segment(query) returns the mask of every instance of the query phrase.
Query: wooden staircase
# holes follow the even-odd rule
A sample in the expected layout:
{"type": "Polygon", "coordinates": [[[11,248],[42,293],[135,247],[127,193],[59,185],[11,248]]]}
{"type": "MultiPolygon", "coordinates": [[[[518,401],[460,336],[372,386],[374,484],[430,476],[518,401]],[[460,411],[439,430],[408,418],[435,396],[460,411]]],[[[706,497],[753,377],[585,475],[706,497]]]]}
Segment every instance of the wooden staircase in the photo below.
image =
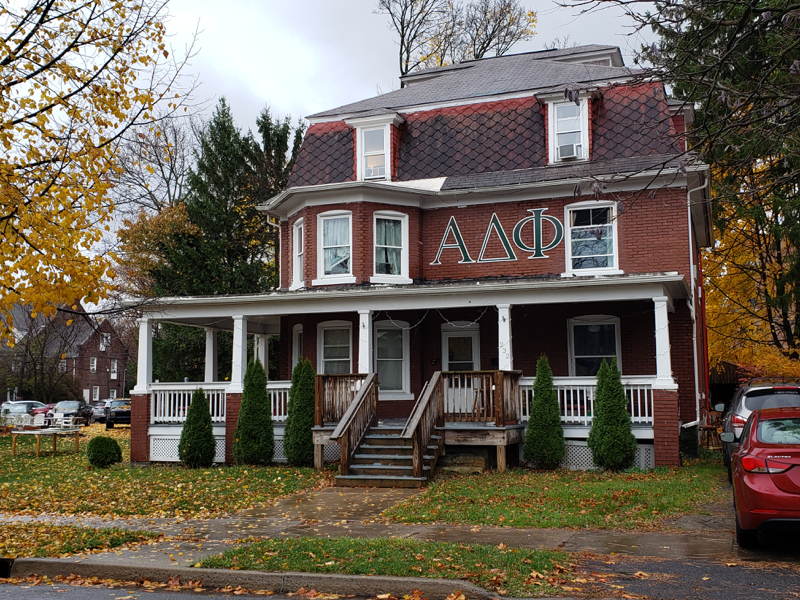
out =
{"type": "Polygon", "coordinates": [[[370,426],[352,457],[347,475],[338,475],[335,480],[337,486],[404,487],[420,487],[424,485],[433,471],[441,449],[441,430],[434,434],[423,453],[423,477],[414,477],[414,446],[413,439],[401,437],[406,423],[392,424],[379,424],[370,426]]]}

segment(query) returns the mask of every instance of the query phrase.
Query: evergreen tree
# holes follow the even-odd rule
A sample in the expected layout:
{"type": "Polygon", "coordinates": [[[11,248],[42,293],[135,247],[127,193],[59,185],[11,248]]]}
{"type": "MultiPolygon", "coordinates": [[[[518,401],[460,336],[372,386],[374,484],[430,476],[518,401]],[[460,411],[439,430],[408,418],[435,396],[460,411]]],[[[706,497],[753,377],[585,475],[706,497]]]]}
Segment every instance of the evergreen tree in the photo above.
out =
{"type": "Polygon", "coordinates": [[[245,377],[243,394],[233,444],[233,456],[236,464],[266,465],[272,462],[274,451],[274,434],[271,403],[267,391],[267,380],[263,365],[259,360],[249,362],[245,377]]]}
{"type": "Polygon", "coordinates": [[[203,390],[198,388],[194,391],[183,428],[179,444],[179,456],[182,463],[191,468],[206,468],[212,466],[216,451],[216,442],[213,434],[211,418],[208,401],[203,390]]]}
{"type": "Polygon", "coordinates": [[[314,424],[315,398],[315,372],[309,360],[302,356],[292,374],[292,383],[289,396],[288,411],[284,442],[284,451],[290,465],[297,467],[313,466],[314,449],[312,431],[314,424]]]}
{"type": "Polygon", "coordinates": [[[597,375],[597,385],[594,403],[593,421],[588,440],[594,463],[605,470],[618,471],[630,468],[634,463],[637,444],[631,429],[631,420],[628,411],[628,400],[621,382],[621,375],[613,359],[610,365],[603,360],[597,375]]]}
{"type": "Polygon", "coordinates": [[[553,375],[546,355],[543,354],[537,361],[533,398],[523,451],[523,456],[526,461],[535,463],[537,467],[544,469],[551,470],[558,468],[566,453],[566,448],[561,421],[557,394],[553,386],[553,375]]]}

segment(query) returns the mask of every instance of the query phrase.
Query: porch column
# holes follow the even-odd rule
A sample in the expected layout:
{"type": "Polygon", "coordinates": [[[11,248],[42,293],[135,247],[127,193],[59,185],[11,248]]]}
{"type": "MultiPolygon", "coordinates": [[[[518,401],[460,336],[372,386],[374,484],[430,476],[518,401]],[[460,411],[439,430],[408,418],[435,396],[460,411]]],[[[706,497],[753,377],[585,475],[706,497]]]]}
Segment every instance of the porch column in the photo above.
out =
{"type": "Polygon", "coordinates": [[[233,344],[232,367],[230,392],[236,393],[242,391],[245,371],[247,363],[247,317],[240,315],[233,316],[234,323],[233,338],[233,344]]]}
{"type": "Polygon", "coordinates": [[[267,355],[268,336],[258,334],[254,336],[254,358],[259,361],[260,361],[266,372],[268,372],[267,355]]]}
{"type": "Polygon", "coordinates": [[[217,381],[218,375],[217,340],[217,331],[212,328],[205,328],[206,337],[205,346],[205,371],[204,382],[212,382],[217,381]]]}
{"type": "Polygon", "coordinates": [[[139,327],[137,382],[135,388],[130,392],[137,394],[144,394],[148,393],[148,387],[152,380],[152,322],[148,317],[138,319],[139,327]]]}
{"type": "Polygon", "coordinates": [[[676,386],[672,376],[671,363],[671,354],[669,336],[668,301],[667,296],[653,297],[654,306],[655,324],[656,375],[656,381],[654,387],[662,389],[672,389],[676,386]]]}
{"type": "Polygon", "coordinates": [[[499,356],[498,366],[499,370],[513,370],[513,354],[510,311],[511,305],[507,304],[497,304],[498,316],[498,358],[499,356]]]}
{"type": "Polygon", "coordinates": [[[358,373],[367,374],[372,373],[372,342],[373,338],[372,331],[372,310],[359,310],[359,344],[358,367],[358,373]]]}

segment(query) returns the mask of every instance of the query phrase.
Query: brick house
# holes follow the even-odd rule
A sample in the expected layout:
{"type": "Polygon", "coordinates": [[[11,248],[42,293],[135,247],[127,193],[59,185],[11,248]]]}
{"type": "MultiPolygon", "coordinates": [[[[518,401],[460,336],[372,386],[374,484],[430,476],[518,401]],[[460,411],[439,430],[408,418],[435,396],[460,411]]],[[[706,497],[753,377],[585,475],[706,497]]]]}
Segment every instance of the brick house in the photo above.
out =
{"type": "MultiPolygon", "coordinates": [[[[707,392],[701,249],[712,244],[707,167],[685,154],[681,135],[692,117],[691,109],[667,99],[662,83],[637,81],[616,47],[592,45],[486,59],[412,73],[402,78],[402,89],[307,117],[310,124],[287,189],[261,206],[281,225],[280,290],[253,296],[170,298],[140,321],[139,378],[134,392],[134,461],[174,459],[181,416],[194,385],[151,382],[152,323],[161,320],[206,327],[208,358],[203,386],[212,394],[219,460],[230,460],[231,437],[241,393],[248,335],[255,336],[256,354],[264,359],[267,335],[280,335],[280,380],[269,384],[277,419],[283,417],[291,369],[301,355],[310,359],[317,370],[317,464],[332,450],[341,452],[342,470],[369,482],[367,464],[378,455],[358,445],[380,433],[376,421],[401,418],[399,436],[413,455],[413,476],[421,479],[444,445],[495,446],[498,468],[505,467],[508,448],[515,457],[523,435],[537,358],[546,353],[553,369],[568,446],[567,466],[591,466],[585,442],[591,423],[596,372],[602,359],[617,359],[628,396],[641,467],[679,464],[679,431],[704,419],[707,392]],[[215,331],[234,330],[233,381],[216,382],[215,331]]],[[[385,463],[373,477],[392,471],[385,463]]]]}

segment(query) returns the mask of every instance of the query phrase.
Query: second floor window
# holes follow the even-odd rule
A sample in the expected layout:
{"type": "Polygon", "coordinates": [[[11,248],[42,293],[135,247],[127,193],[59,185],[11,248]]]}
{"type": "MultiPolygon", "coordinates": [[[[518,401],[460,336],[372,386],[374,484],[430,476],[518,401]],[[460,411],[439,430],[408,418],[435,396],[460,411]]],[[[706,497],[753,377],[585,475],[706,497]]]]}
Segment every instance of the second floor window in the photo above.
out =
{"type": "Polygon", "coordinates": [[[292,287],[301,287],[303,282],[304,254],[304,240],[303,235],[304,229],[302,219],[300,219],[293,225],[293,256],[292,287]]]}
{"type": "Polygon", "coordinates": [[[363,139],[363,177],[365,180],[372,179],[386,179],[386,151],[385,147],[386,127],[381,127],[376,129],[366,129],[362,131],[363,139]]]}
{"type": "Polygon", "coordinates": [[[323,272],[325,276],[347,275],[351,273],[350,217],[350,215],[322,218],[322,240],[324,268],[323,272]]]}
{"type": "Polygon", "coordinates": [[[376,218],[375,245],[376,254],[375,261],[375,273],[381,275],[399,275],[403,274],[402,254],[403,244],[402,219],[376,218]]]}
{"type": "Polygon", "coordinates": [[[90,358],[89,369],[90,373],[96,373],[97,369],[97,359],[96,357],[92,357],[90,358]]]}
{"type": "Polygon", "coordinates": [[[576,274],[591,274],[591,271],[601,271],[605,274],[612,272],[619,272],[614,208],[611,203],[601,204],[594,201],[568,207],[566,211],[567,225],[567,271],[576,274]]]}

